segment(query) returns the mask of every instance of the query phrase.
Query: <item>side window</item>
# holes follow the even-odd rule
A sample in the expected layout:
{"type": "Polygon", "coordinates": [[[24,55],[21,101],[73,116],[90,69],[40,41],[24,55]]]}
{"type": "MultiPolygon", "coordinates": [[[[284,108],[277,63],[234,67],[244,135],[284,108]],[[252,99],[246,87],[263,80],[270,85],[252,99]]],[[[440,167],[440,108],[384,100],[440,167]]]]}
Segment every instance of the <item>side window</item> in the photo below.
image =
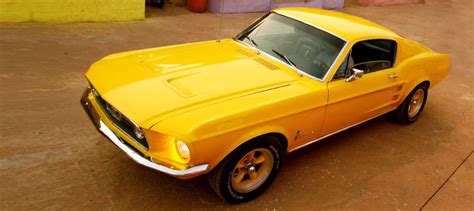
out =
{"type": "Polygon", "coordinates": [[[396,54],[396,42],[389,40],[369,40],[367,41],[363,41],[358,43],[353,46],[351,55],[353,62],[352,68],[354,68],[362,70],[366,73],[368,73],[390,68],[393,67],[394,62],[396,54]]]}

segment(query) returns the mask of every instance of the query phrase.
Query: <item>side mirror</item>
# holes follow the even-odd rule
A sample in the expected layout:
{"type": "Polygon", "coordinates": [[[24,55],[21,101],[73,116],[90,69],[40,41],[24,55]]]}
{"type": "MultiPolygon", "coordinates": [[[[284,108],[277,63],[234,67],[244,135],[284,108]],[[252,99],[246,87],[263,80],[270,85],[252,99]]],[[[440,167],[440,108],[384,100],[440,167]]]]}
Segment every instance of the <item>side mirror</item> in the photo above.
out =
{"type": "Polygon", "coordinates": [[[352,68],[352,75],[344,81],[349,82],[350,82],[362,77],[364,73],[364,72],[365,71],[361,70],[355,68],[352,68]]]}

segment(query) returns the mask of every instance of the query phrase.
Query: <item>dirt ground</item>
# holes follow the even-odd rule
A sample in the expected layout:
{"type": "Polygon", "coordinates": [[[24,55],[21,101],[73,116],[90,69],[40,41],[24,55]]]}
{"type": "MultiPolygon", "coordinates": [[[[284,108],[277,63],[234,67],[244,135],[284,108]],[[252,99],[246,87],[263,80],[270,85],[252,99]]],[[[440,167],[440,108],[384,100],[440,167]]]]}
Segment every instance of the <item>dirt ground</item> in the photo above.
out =
{"type": "MultiPolygon", "coordinates": [[[[449,76],[440,84],[431,90],[424,114],[418,122],[409,126],[398,125],[386,118],[378,118],[300,150],[288,156],[276,181],[263,195],[253,201],[238,205],[229,205],[222,202],[207,185],[204,177],[181,181],[136,164],[99,134],[88,120],[79,103],[79,97],[87,84],[83,74],[91,63],[111,53],[136,49],[213,39],[217,37],[218,16],[210,13],[190,14],[184,8],[168,6],[164,10],[147,8],[147,20],[139,22],[59,24],[30,23],[20,24],[0,24],[0,210],[35,209],[229,209],[253,209],[396,210],[413,210],[423,208],[427,210],[474,210],[474,155],[470,156],[474,148],[474,14],[474,0],[428,0],[426,4],[379,7],[365,7],[349,6],[342,11],[370,19],[386,26],[406,37],[419,41],[437,51],[451,54],[453,66],[449,76]]],[[[223,30],[224,37],[231,37],[262,14],[224,15],[223,30]]]]}

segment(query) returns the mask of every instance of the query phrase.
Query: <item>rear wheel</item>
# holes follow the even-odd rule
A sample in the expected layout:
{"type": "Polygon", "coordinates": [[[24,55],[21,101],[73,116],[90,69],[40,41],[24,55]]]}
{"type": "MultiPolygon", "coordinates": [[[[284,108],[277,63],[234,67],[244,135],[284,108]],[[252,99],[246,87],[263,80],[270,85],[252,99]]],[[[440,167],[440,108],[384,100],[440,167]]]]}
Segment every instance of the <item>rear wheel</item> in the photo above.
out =
{"type": "Polygon", "coordinates": [[[239,147],[224,159],[208,176],[208,180],[210,185],[219,196],[227,202],[232,203],[238,203],[250,200],[258,196],[268,188],[274,180],[278,173],[280,164],[283,155],[281,143],[274,137],[268,136],[251,141],[239,147]]]}
{"type": "Polygon", "coordinates": [[[399,123],[404,124],[410,124],[416,121],[420,116],[425,106],[428,94],[428,85],[424,83],[419,85],[411,92],[400,106],[395,110],[394,114],[395,118],[399,123]]]}

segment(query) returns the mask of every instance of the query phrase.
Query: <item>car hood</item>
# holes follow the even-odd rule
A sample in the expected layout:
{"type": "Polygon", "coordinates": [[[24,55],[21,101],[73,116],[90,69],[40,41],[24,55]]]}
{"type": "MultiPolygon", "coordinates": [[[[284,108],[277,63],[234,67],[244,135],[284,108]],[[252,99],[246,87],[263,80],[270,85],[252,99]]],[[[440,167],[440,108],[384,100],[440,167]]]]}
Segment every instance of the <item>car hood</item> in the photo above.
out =
{"type": "Polygon", "coordinates": [[[87,78],[104,100],[113,106],[130,119],[144,128],[150,128],[155,124],[168,117],[239,97],[285,86],[299,78],[294,72],[281,70],[284,66],[260,55],[255,54],[252,50],[232,40],[224,40],[220,42],[212,41],[114,54],[103,59],[94,64],[86,74],[87,78]]]}

